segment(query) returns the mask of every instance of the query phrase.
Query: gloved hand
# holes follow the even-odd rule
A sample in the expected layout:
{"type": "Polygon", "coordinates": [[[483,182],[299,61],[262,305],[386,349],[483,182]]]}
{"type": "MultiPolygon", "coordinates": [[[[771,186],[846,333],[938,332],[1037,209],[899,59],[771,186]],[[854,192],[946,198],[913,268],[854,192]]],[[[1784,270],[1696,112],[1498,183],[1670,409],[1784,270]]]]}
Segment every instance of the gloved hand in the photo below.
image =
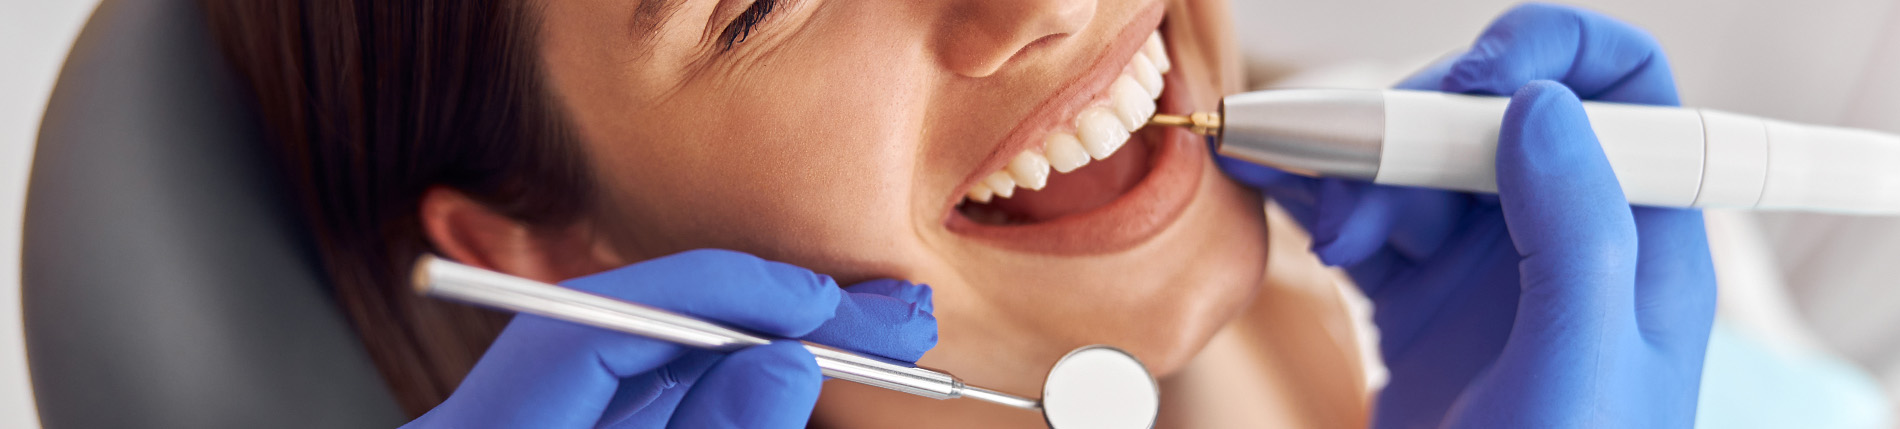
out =
{"type": "MultiPolygon", "coordinates": [[[[517,315],[448,400],[405,427],[424,428],[585,428],[590,427],[803,428],[809,419],[823,380],[812,356],[794,341],[781,341],[723,354],[531,315],[517,315]]],[[[929,287],[895,280],[876,280],[841,289],[830,278],[801,268],[731,251],[698,249],[563,282],[563,286],[692,315],[771,336],[798,338],[908,362],[918,360],[937,340],[929,287]]]]}
{"type": "Polygon", "coordinates": [[[1500,194],[1493,196],[1375,185],[1357,181],[1300,177],[1230,159],[1217,159],[1230,176],[1259,188],[1288,209],[1314,236],[1314,250],[1326,263],[1343,266],[1374,303],[1374,322],[1380,330],[1380,349],[1392,377],[1377,400],[1374,422],[1377,427],[1690,427],[1693,423],[1703,357],[1713,317],[1714,275],[1699,211],[1629,206],[1574,94],[1599,101],[1675,105],[1677,98],[1668,64],[1654,40],[1638,29],[1598,14],[1568,7],[1533,4],[1515,8],[1494,21],[1469,51],[1407,80],[1401,87],[1464,93],[1514,95],[1502,125],[1496,162],[1500,194]]]}

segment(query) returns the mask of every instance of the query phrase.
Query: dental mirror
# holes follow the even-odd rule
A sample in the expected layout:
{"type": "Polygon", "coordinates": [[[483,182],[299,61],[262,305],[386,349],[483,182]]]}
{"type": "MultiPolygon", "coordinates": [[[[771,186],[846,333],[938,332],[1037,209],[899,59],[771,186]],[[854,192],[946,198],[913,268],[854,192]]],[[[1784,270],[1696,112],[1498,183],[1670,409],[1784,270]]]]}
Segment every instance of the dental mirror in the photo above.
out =
{"type": "MultiPolygon", "coordinates": [[[[948,373],[804,341],[825,376],[941,400],[967,398],[1026,410],[1041,411],[1051,428],[1151,428],[1158,414],[1159,389],[1145,367],[1134,356],[1113,347],[1096,345],[1078,348],[1057,361],[1046,379],[1041,400],[1020,397],[968,384],[948,373]]],[[[426,255],[417,261],[412,280],[418,292],[430,297],[567,321],[714,351],[731,351],[772,342],[767,338],[661,309],[477,268],[426,255]]]]}
{"type": "Polygon", "coordinates": [[[1160,389],[1143,364],[1126,352],[1116,348],[1096,345],[1075,349],[1059,360],[1046,379],[1041,400],[1041,406],[1045,420],[1051,428],[1151,428],[1157,419],[1160,389]]]}

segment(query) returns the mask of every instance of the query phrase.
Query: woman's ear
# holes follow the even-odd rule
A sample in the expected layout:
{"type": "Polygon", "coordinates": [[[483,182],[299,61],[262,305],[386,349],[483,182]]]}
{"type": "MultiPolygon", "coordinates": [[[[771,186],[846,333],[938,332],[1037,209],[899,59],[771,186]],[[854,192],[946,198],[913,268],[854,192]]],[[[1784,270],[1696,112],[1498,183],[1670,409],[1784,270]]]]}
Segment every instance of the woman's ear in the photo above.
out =
{"type": "Polygon", "coordinates": [[[603,271],[624,264],[608,244],[594,235],[584,221],[568,226],[532,226],[496,212],[459,191],[437,185],[425,191],[420,204],[420,219],[426,235],[440,255],[465,264],[550,283],[603,271]]]}

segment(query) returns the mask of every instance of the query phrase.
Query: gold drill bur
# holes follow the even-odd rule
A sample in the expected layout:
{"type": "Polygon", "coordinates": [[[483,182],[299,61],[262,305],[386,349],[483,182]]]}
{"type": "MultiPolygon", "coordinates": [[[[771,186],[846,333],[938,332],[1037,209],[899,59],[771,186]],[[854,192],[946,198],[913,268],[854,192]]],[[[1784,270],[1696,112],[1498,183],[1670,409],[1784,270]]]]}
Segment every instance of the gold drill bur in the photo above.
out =
{"type": "Polygon", "coordinates": [[[1192,132],[1199,135],[1218,137],[1221,130],[1221,117],[1218,113],[1206,112],[1197,112],[1186,115],[1158,114],[1152,116],[1148,123],[1152,125],[1173,126],[1187,128],[1192,132]]]}

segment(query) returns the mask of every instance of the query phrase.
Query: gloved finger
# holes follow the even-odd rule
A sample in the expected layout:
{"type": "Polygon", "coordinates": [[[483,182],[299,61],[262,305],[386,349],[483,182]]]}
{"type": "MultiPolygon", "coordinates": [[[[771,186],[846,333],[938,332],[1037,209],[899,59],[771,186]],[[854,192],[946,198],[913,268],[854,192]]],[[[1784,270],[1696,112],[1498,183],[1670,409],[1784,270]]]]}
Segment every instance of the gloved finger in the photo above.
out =
{"type": "Polygon", "coordinates": [[[1316,220],[1315,207],[1319,180],[1295,175],[1278,170],[1215,154],[1214,160],[1227,176],[1235,181],[1259,191],[1274,204],[1279,206],[1302,228],[1311,231],[1316,220]]]}
{"type": "Polygon", "coordinates": [[[1335,266],[1344,266],[1357,263],[1384,246],[1394,221],[1403,209],[1387,189],[1363,183],[1337,179],[1325,179],[1320,184],[1320,199],[1316,207],[1314,225],[1308,228],[1313,240],[1312,249],[1322,262],[1335,266]]]}
{"type": "Polygon", "coordinates": [[[1515,7],[1496,19],[1451,69],[1444,79],[1443,90],[1462,93],[1509,94],[1533,80],[1555,80],[1568,86],[1585,99],[1647,104],[1679,105],[1678,98],[1669,64],[1656,40],[1643,30],[1595,12],[1568,6],[1532,3],[1515,7]]]}
{"type": "Polygon", "coordinates": [[[1716,298],[1715,276],[1702,215],[1698,210],[1646,207],[1634,207],[1633,212],[1638,235],[1639,251],[1636,287],[1637,322],[1649,345],[1662,348],[1680,348],[1680,350],[1665,350],[1669,356],[1693,356],[1697,369],[1713,322],[1716,298]]]}
{"type": "Polygon", "coordinates": [[[1458,63],[1464,55],[1465,51],[1459,51],[1440,58],[1423,68],[1414,72],[1393,85],[1393,88],[1410,90],[1433,91],[1443,91],[1442,86],[1446,76],[1450,74],[1452,67],[1458,63]]]}
{"type": "Polygon", "coordinates": [[[839,301],[835,317],[801,339],[844,349],[867,353],[901,361],[914,362],[935,346],[938,338],[937,324],[933,314],[932,293],[930,287],[899,280],[882,279],[864,282],[846,288],[846,298],[839,301]]]}
{"type": "MultiPolygon", "coordinates": [[[[796,338],[808,334],[833,317],[843,294],[831,278],[796,266],[764,260],[748,254],[724,250],[707,249],[684,252],[564,282],[564,286],[705,318],[772,336],[796,338]]],[[[654,358],[671,355],[654,352],[675,349],[669,345],[657,345],[658,341],[587,327],[571,334],[569,327],[535,324],[542,335],[570,337],[569,343],[577,353],[594,355],[600,366],[619,378],[647,371],[660,363],[654,358]]]]}
{"type": "Polygon", "coordinates": [[[1615,376],[1612,361],[1634,326],[1632,294],[1637,258],[1636,228],[1625,198],[1576,96],[1561,84],[1536,80],[1514,94],[1501,128],[1497,158],[1500,208],[1519,259],[1519,289],[1517,309],[1503,348],[1485,373],[1473,381],[1446,416],[1457,427],[1569,427],[1581,424],[1600,410],[1603,377],[1615,376]]]}
{"type": "Polygon", "coordinates": [[[726,353],[703,350],[686,350],[673,360],[651,371],[621,379],[612,399],[594,427],[601,428],[652,428],[664,426],[684,395],[694,384],[697,379],[721,359],[725,357],[726,353]]]}
{"type": "Polygon", "coordinates": [[[813,356],[795,341],[779,341],[768,345],[751,347],[732,353],[719,361],[701,377],[685,395],[668,423],[668,428],[805,428],[820,391],[822,378],[813,356]]]}
{"type": "Polygon", "coordinates": [[[1337,266],[1354,263],[1383,245],[1393,210],[1388,199],[1363,197],[1368,191],[1376,188],[1369,183],[1302,176],[1222,156],[1216,156],[1216,162],[1235,180],[1259,190],[1284,208],[1312,236],[1312,248],[1324,263],[1337,266]]]}
{"type": "Polygon", "coordinates": [[[726,250],[703,249],[683,252],[563,282],[562,286],[687,314],[778,337],[802,337],[832,318],[843,293],[832,278],[793,265],[769,261],[744,253],[726,250]]]}
{"type": "Polygon", "coordinates": [[[1694,210],[1635,206],[1633,213],[1637,229],[1639,248],[1635,289],[1635,319],[1642,344],[1660,358],[1650,363],[1660,369],[1659,373],[1675,375],[1678,381],[1655,383],[1645,401],[1656,410],[1695,410],[1700,385],[1699,381],[1714,316],[1717,296],[1714,271],[1701,212],[1694,210]]]}
{"type": "Polygon", "coordinates": [[[863,282],[845,287],[844,291],[850,294],[876,295],[919,306],[921,310],[926,313],[934,312],[933,291],[928,285],[917,284],[906,281],[893,279],[877,279],[863,282]]]}
{"type": "Polygon", "coordinates": [[[1511,239],[1520,256],[1521,291],[1519,308],[1509,347],[1532,346],[1518,341],[1559,348],[1596,343],[1607,325],[1604,319],[1631,316],[1638,247],[1635,222],[1617,179],[1594,134],[1580,102],[1566,87],[1551,81],[1535,81],[1516,92],[1505,114],[1497,157],[1500,203],[1511,239]]]}
{"type": "Polygon", "coordinates": [[[1384,244],[1394,210],[1389,199],[1364,196],[1377,188],[1369,183],[1326,178],[1315,178],[1297,175],[1231,158],[1216,156],[1216,162],[1235,180],[1260,190],[1279,204],[1312,236],[1312,248],[1322,261],[1330,265],[1350,264],[1362,259],[1384,244]]]}
{"type": "Polygon", "coordinates": [[[1314,238],[1313,250],[1327,264],[1352,267],[1383,249],[1389,248],[1407,261],[1416,261],[1433,253],[1451,235],[1470,204],[1472,198],[1468,194],[1428,189],[1378,185],[1342,179],[1328,179],[1321,184],[1320,200],[1311,232],[1314,238]]]}
{"type": "Polygon", "coordinates": [[[462,427],[474,422],[493,427],[581,427],[594,425],[607,409],[622,379],[650,372],[679,356],[685,349],[674,344],[531,315],[518,315],[500,335],[448,399],[411,424],[416,427],[462,427]]]}
{"type": "Polygon", "coordinates": [[[1350,266],[1364,260],[1388,245],[1406,257],[1420,257],[1436,249],[1450,234],[1469,202],[1469,196],[1459,193],[1417,188],[1394,187],[1343,179],[1304,177],[1226,157],[1217,157],[1216,161],[1237,181],[1259,189],[1285,209],[1313,238],[1312,249],[1326,264],[1338,266],[1350,266]]]}
{"type": "MultiPolygon", "coordinates": [[[[518,316],[507,326],[448,401],[430,412],[531,426],[585,419],[584,425],[592,425],[602,416],[622,379],[649,372],[679,356],[683,348],[670,343],[531,315],[518,316]]],[[[795,337],[807,334],[832,317],[843,294],[830,278],[790,265],[763,260],[745,253],[717,250],[697,250],[664,257],[564,282],[566,287],[712,319],[770,335],[795,337]]]]}
{"type": "MultiPolygon", "coordinates": [[[[931,288],[899,280],[879,279],[848,286],[834,318],[802,339],[893,359],[914,362],[935,344],[937,337],[935,318],[930,314],[933,308],[931,288]]],[[[648,428],[662,426],[685,394],[721,355],[700,351],[690,352],[653,371],[622,380],[611,404],[601,420],[602,427],[648,428]]]]}
{"type": "Polygon", "coordinates": [[[1277,169],[1215,154],[1215,162],[1229,177],[1238,182],[1261,191],[1269,197],[1278,201],[1284,206],[1310,208],[1316,201],[1320,179],[1291,174],[1277,169]]]}

